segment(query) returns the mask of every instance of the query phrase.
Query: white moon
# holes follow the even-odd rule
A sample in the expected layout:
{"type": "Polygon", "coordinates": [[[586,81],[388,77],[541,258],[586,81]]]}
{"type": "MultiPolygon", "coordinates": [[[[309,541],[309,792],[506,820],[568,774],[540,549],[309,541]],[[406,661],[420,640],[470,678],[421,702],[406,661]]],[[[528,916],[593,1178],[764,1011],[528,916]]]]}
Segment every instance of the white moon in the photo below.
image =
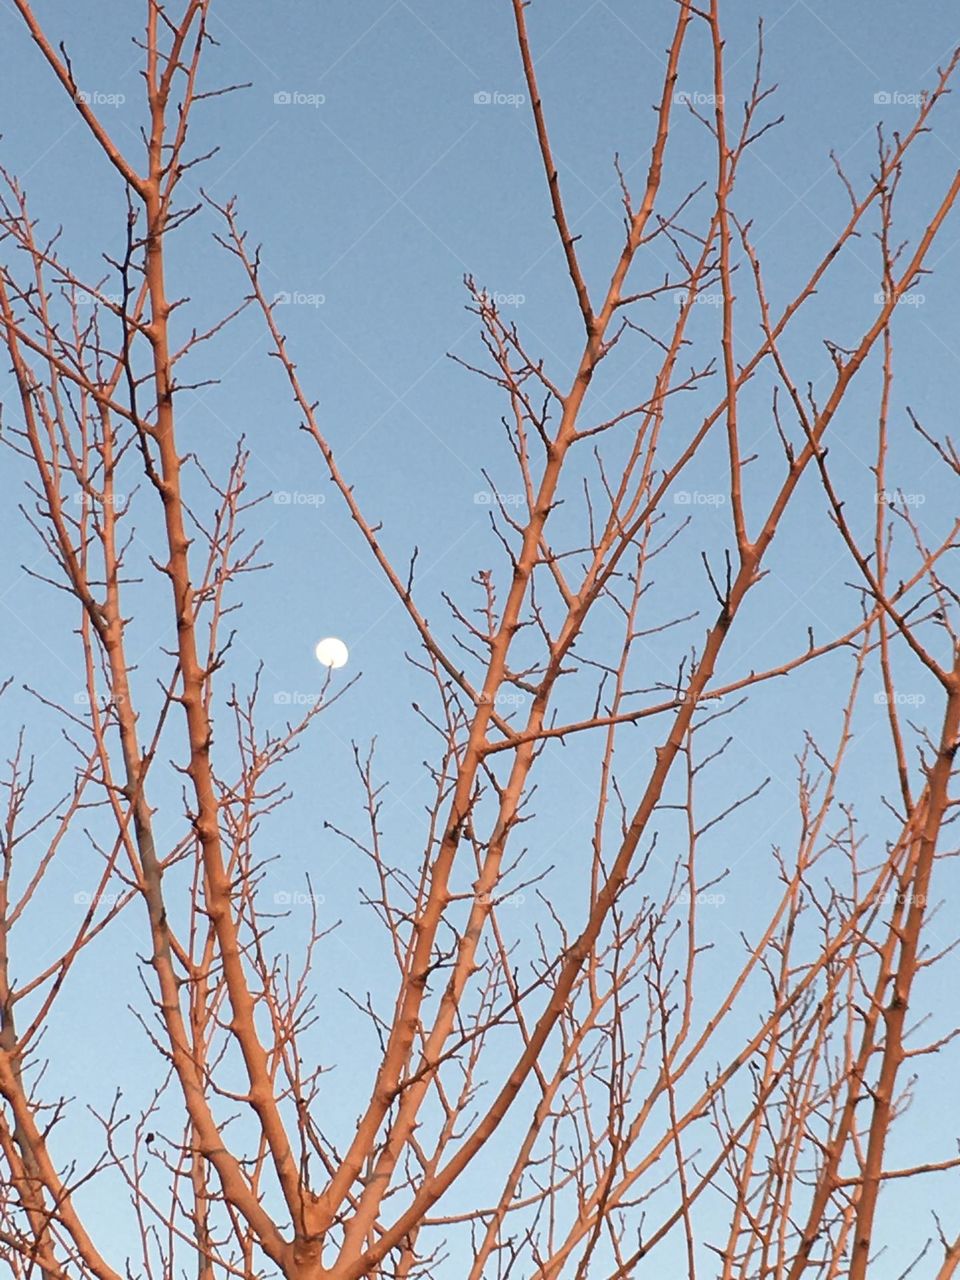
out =
{"type": "Polygon", "coordinates": [[[315,649],[316,659],[323,665],[329,668],[337,669],[342,667],[348,662],[349,652],[347,646],[343,641],[335,637],[327,637],[318,642],[315,649]]]}

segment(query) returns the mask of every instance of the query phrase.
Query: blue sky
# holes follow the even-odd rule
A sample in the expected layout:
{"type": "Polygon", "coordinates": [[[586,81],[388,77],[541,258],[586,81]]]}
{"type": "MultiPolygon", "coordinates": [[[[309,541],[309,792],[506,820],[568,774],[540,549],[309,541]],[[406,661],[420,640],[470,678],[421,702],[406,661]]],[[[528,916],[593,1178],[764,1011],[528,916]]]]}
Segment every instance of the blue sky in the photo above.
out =
{"type": "MultiPolygon", "coordinates": [[[[495,390],[446,357],[481,363],[477,318],[466,309],[465,274],[504,298],[529,346],[563,385],[579,359],[579,320],[552,224],[508,5],[374,0],[269,6],[238,0],[214,7],[204,85],[251,84],[196,108],[194,150],[220,149],[186,184],[221,201],[237,195],[240,222],[263,247],[267,290],[290,295],[282,325],[340,463],[399,565],[419,546],[421,608],[446,633],[442,591],[473,607],[469,578],[481,568],[508,573],[487,521],[485,466],[503,494],[516,490],[495,390]]],[[[383,993],[383,951],[357,906],[364,868],[323,823],[357,831],[361,818],[351,745],[377,739],[377,779],[388,782],[383,823],[397,862],[413,867],[422,843],[429,737],[409,707],[431,691],[404,656],[417,648],[413,628],[371,562],[299,421],[257,315],[244,313],[192,366],[221,384],[181,397],[180,442],[221,475],[241,434],[251,451],[250,492],[270,495],[246,519],[272,569],[248,579],[229,678],[243,684],[264,664],[263,727],[316,694],[322,678],[312,648],[321,635],[342,636],[352,656],[336,683],[360,679],[319,721],[285,774],[295,799],[262,832],[269,891],[296,892],[308,873],[329,918],[347,922],[327,943],[318,980],[324,1054],[334,1036],[362,1059],[370,1034],[336,992],[346,984],[383,993]]],[[[957,40],[955,8],[944,1],[909,10],[889,0],[841,5],[743,1],[727,12],[728,98],[740,102],[753,76],[758,15],[766,19],[766,81],[779,84],[772,111],[786,119],[744,162],[735,207],[753,218],[771,300],[782,305],[831,243],[848,205],[828,155],[832,148],[860,189],[876,166],[876,124],[902,131],[957,40]]],[[[645,168],[673,5],[537,0],[527,14],[567,205],[592,290],[605,286],[623,236],[614,154],[636,190],[645,168]]],[[[109,274],[99,255],[121,252],[126,214],[120,184],[30,42],[11,4],[0,4],[0,162],[24,184],[33,212],[80,274],[109,274]]],[[[729,948],[773,883],[769,846],[796,838],[795,761],[805,728],[833,742],[848,656],[841,655],[755,694],[703,803],[707,811],[771,775],[766,793],[711,840],[706,856],[735,869],[724,909],[708,927],[729,948]]],[[[66,601],[21,572],[44,564],[34,537],[17,509],[23,466],[4,458],[1,674],[15,675],[5,730],[26,718],[44,795],[55,795],[66,756],[52,716],[18,688],[23,681],[68,704],[83,686],[75,615],[66,601]]],[[[770,577],[732,635],[720,678],[785,659],[856,617],[852,573],[812,476],[770,559],[770,577]]],[[[898,313],[893,455],[901,488],[923,496],[922,521],[939,532],[957,504],[930,457],[905,430],[908,403],[939,433],[953,429],[957,381],[958,222],[951,220],[937,245],[921,303],[898,313]]],[[[141,1000],[133,959],[139,939],[122,931],[87,959],[75,981],[113,985],[118,1002],[65,1006],[51,1032],[52,1082],[96,1073],[99,1106],[150,1054],[125,1004],[141,1000]],[[113,1027],[118,1049],[114,1082],[91,1029],[113,1027]]],[[[49,32],[68,46],[77,79],[120,144],[136,157],[143,114],[136,6],[106,0],[93,7],[37,4],[49,32]]],[[[577,917],[575,861],[590,829],[594,755],[586,743],[545,753],[539,818],[527,837],[536,871],[556,864],[550,891],[577,917]]],[[[852,339],[876,312],[877,248],[866,234],[844,256],[786,343],[803,382],[831,369],[821,338],[852,339]]],[[[245,289],[235,263],[212,241],[217,219],[204,208],[172,244],[170,293],[190,296],[181,325],[203,328],[235,304],[245,289]]],[[[903,188],[900,235],[915,239],[959,163],[957,103],[948,98],[913,154],[903,188]]],[[[149,493],[136,499],[142,584],[132,589],[141,696],[149,707],[169,639],[164,582],[146,564],[160,534],[149,493]]],[[[870,464],[878,384],[876,364],[866,369],[837,422],[832,460],[863,530],[872,516],[870,464]]],[[[874,841],[890,833],[880,801],[893,779],[870,680],[845,785],[874,841]]],[[[658,609],[682,614],[703,603],[699,549],[722,546],[727,522],[715,506],[691,505],[691,538],[666,560],[658,578],[658,609]]],[[[75,894],[89,889],[95,861],[79,834],[37,930],[21,941],[24,967],[38,963],[73,919],[75,894]]],[[[746,395],[745,433],[761,453],[747,496],[755,520],[779,470],[769,417],[769,381],[746,395]]],[[[664,208],[713,171],[711,153],[693,119],[679,117],[669,156],[664,208]]],[[[643,397],[652,362],[638,343],[616,356],[594,402],[596,416],[643,397]]],[[[648,681],[670,679],[683,644],[700,642],[704,620],[649,646],[648,681]]],[[[677,88],[709,93],[709,44],[696,33],[677,88]]],[[[654,737],[639,729],[624,747],[623,785],[641,786],[654,737]]],[[[682,441],[717,394],[712,388],[680,401],[668,428],[682,441]]],[[[328,1096],[347,1118],[368,1077],[331,1075],[328,1096]]],[[[724,452],[708,449],[688,489],[713,493],[724,452]]],[[[905,664],[906,688],[936,725],[934,692],[905,664]]],[[[178,782],[172,771],[157,786],[176,831],[178,782]]],[[[532,904],[515,914],[520,945],[530,944],[537,919],[532,904]]],[[[293,946],[304,923],[294,910],[282,927],[293,946]]],[[[5,417],[17,415],[11,385],[0,382],[5,417]]],[[[716,316],[704,314],[693,330],[707,342],[716,316]]],[[[574,487],[560,522],[579,520],[574,487]]],[[[705,1004],[724,970],[706,974],[705,1004]]],[[[744,322],[742,359],[757,334],[744,322]]],[[[590,644],[609,642],[601,617],[590,644]]]]}

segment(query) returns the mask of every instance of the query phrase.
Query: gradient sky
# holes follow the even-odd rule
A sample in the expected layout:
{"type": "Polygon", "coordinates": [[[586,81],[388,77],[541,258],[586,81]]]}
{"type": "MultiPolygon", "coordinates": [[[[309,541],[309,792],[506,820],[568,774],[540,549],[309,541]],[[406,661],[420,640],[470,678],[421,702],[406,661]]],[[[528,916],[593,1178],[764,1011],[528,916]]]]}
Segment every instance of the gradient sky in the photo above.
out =
{"type": "MultiPolygon", "coordinates": [[[[342,467],[399,565],[420,545],[420,596],[425,614],[445,629],[441,591],[470,602],[467,584],[479,567],[504,567],[488,526],[481,466],[492,466],[499,491],[515,491],[496,392],[446,357],[482,362],[477,318],[466,310],[465,274],[505,297],[528,344],[564,384],[579,358],[578,315],[557,243],[528,107],[509,100],[524,93],[510,5],[375,0],[273,5],[234,0],[214,6],[204,85],[251,84],[195,109],[194,151],[220,150],[191,180],[219,201],[237,195],[240,221],[263,246],[267,289],[291,295],[281,323],[342,467]]],[[[322,824],[358,830],[362,820],[350,746],[377,737],[386,833],[398,861],[412,867],[422,844],[426,737],[408,707],[430,691],[403,656],[417,645],[411,625],[372,565],[296,416],[258,317],[245,313],[193,368],[222,384],[181,398],[180,443],[222,474],[241,434],[251,451],[250,491],[271,494],[246,521],[274,568],[247,581],[230,679],[243,683],[264,663],[263,728],[320,688],[313,646],[322,635],[342,636],[352,655],[337,683],[360,674],[357,685],[321,718],[286,772],[295,800],[263,832],[269,892],[297,892],[309,873],[330,920],[346,920],[325,949],[318,983],[328,1061],[330,1032],[368,1044],[365,1028],[336,993],[340,986],[384,991],[379,946],[357,942],[359,862],[322,824]]],[[[738,2],[727,5],[728,97],[742,101],[753,73],[758,16],[766,20],[766,73],[786,122],[744,161],[735,208],[753,217],[772,301],[788,299],[833,239],[848,204],[828,157],[832,148],[861,190],[876,165],[876,122],[891,132],[913,121],[907,98],[930,86],[958,39],[955,4],[738,2]]],[[[636,189],[644,172],[673,6],[664,0],[536,0],[528,19],[564,191],[591,288],[605,285],[623,236],[614,153],[636,189]]],[[[9,0],[0,6],[0,163],[20,179],[45,230],[62,225],[61,252],[80,274],[102,275],[101,253],[121,254],[126,219],[121,186],[27,36],[9,0]]],[[[754,696],[730,765],[721,767],[704,808],[773,777],[757,805],[718,836],[714,857],[743,875],[710,928],[729,944],[750,921],[751,887],[765,894],[771,844],[796,836],[794,763],[806,727],[834,742],[846,655],[754,696]]],[[[56,794],[63,755],[54,719],[18,688],[23,681],[68,704],[84,686],[74,610],[20,569],[45,564],[17,505],[23,466],[4,456],[1,672],[18,680],[6,709],[4,750],[19,719],[27,720],[44,796],[56,794]]],[[[801,512],[787,519],[767,584],[737,624],[719,679],[798,653],[812,624],[820,640],[856,613],[849,565],[813,482],[801,512]]],[[[923,520],[939,530],[957,503],[930,460],[903,431],[907,403],[939,434],[955,429],[960,223],[955,216],[936,247],[922,303],[897,316],[896,457],[901,488],[923,496],[923,520]]],[[[36,4],[50,35],[66,42],[77,77],[117,140],[136,158],[143,113],[137,4],[101,0],[95,5],[36,4]]],[[[51,1080],[69,1092],[71,1073],[97,1075],[102,1104],[148,1052],[125,1001],[141,1002],[131,933],[87,957],[79,976],[93,990],[110,979],[122,990],[118,1009],[77,1001],[50,1032],[51,1080]],[[93,1032],[108,1028],[118,1048],[114,1081],[93,1032]]],[[[845,255],[787,345],[803,377],[817,381],[831,366],[821,338],[849,339],[875,314],[877,254],[867,235],[845,255]]],[[[592,819],[588,749],[548,752],[544,773],[556,788],[529,840],[537,869],[556,864],[550,889],[563,904],[575,879],[564,873],[592,819]]],[[[204,209],[170,248],[171,292],[192,298],[182,324],[205,327],[242,297],[245,281],[212,238],[217,219],[204,209]]],[[[916,237],[960,161],[958,103],[948,98],[911,159],[899,234],[916,237]]],[[[838,421],[832,459],[863,529],[869,519],[877,378],[866,370],[838,421]]],[[[889,759],[872,754],[882,713],[867,699],[846,782],[872,840],[889,834],[878,797],[890,788],[889,759]]],[[[39,962],[74,919],[96,863],[78,835],[41,927],[21,942],[24,968],[39,962]]],[[[695,536],[664,570],[661,600],[680,613],[702,596],[698,550],[723,538],[724,516],[705,504],[692,510],[695,536]]],[[[148,706],[155,677],[165,671],[166,584],[148,569],[136,592],[141,694],[148,706]]],[[[714,171],[696,125],[678,118],[663,207],[714,171]]],[[[639,346],[613,360],[593,415],[643,398],[650,359],[639,346]]],[[[777,475],[765,384],[747,395],[746,436],[763,446],[751,511],[777,475]]],[[[697,32],[677,88],[709,92],[709,46],[697,32]]],[[[675,431],[682,440],[716,392],[678,401],[675,431]]],[[[329,1098],[346,1113],[368,1081],[330,1077],[329,1098]]],[[[649,681],[672,678],[678,650],[652,645],[649,681]]],[[[711,492],[722,455],[708,452],[688,488],[711,492]]],[[[142,490],[141,551],[157,547],[156,519],[142,490]]],[[[636,774],[639,787],[653,739],[638,730],[636,774]]],[[[17,418],[7,372],[0,379],[4,417],[17,418]]],[[[516,931],[529,942],[536,916],[517,908],[516,931]]],[[[937,1107],[919,1098],[914,1123],[929,1128],[937,1107]]],[[[165,796],[175,830],[177,785],[171,773],[165,796]]],[[[924,1205],[919,1190],[901,1194],[898,1211],[924,1205]]],[[[305,921],[294,910],[284,927],[294,942],[305,921]]]]}

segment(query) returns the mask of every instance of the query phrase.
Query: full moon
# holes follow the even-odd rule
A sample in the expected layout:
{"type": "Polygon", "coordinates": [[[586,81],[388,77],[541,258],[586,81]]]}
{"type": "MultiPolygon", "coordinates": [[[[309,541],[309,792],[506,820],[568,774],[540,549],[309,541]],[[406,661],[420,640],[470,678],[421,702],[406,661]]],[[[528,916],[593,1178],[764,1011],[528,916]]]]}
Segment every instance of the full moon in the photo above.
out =
{"type": "Polygon", "coordinates": [[[323,665],[329,668],[337,669],[342,667],[348,662],[349,652],[347,646],[343,641],[335,637],[327,637],[318,642],[315,649],[316,659],[323,665]]]}

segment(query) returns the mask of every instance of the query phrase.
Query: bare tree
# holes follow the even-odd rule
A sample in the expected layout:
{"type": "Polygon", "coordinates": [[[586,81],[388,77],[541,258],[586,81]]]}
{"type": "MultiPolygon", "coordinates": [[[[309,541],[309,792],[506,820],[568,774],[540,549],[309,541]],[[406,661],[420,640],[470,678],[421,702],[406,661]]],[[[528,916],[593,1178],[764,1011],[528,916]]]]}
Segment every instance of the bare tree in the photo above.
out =
{"type": "MultiPolygon", "coordinates": [[[[891,432],[905,433],[948,473],[960,473],[956,448],[931,424],[892,418],[896,307],[925,275],[960,188],[960,173],[944,176],[920,236],[900,244],[894,226],[903,177],[918,139],[932,128],[960,55],[946,63],[902,134],[878,135],[875,173],[864,183],[836,168],[850,211],[792,299],[771,302],[753,225],[736,198],[743,157],[777,136],[760,35],[752,92],[741,109],[729,105],[719,7],[678,2],[645,179],[636,191],[621,177],[625,237],[604,289],[591,289],[561,191],[523,0],[512,0],[518,46],[582,350],[574,377],[563,382],[481,285],[466,281],[483,348],[472,373],[497,388],[514,469],[513,491],[489,474],[489,541],[498,565],[446,594],[450,624],[430,625],[417,596],[417,556],[396,560],[320,425],[310,378],[299,371],[236,201],[193,200],[191,124],[207,98],[208,0],[146,1],[144,148],[127,153],[80,91],[69,55],[23,0],[15,10],[113,168],[125,209],[125,250],[99,282],[79,277],[4,173],[0,320],[18,397],[5,406],[5,435],[32,475],[27,516],[51,563],[35,589],[67,592],[87,678],[82,704],[58,705],[34,679],[36,704],[58,715],[76,762],[71,777],[35,782],[27,733],[9,748],[0,886],[0,1252],[14,1277],[261,1277],[620,1277],[665,1273],[724,1277],[862,1277],[885,1242],[877,1205],[907,1180],[948,1175],[960,1162],[941,1134],[915,1136],[909,1168],[891,1158],[892,1137],[932,1054],[951,1049],[959,1024],[949,1011],[928,1037],[911,1018],[918,982],[952,948],[930,935],[960,731],[960,641],[950,561],[960,522],[919,520],[889,462],[891,432]],[[411,713],[432,732],[431,802],[420,828],[407,824],[403,857],[383,838],[381,784],[371,748],[355,749],[364,827],[332,832],[365,856],[358,887],[393,956],[377,993],[347,993],[370,1020],[369,1045],[338,1045],[336,1068],[362,1080],[365,1102],[357,1117],[330,1111],[319,1086],[338,1033],[314,1000],[330,923],[315,906],[306,944],[291,956],[284,914],[265,900],[261,823],[287,799],[283,766],[318,716],[350,687],[332,682],[298,721],[278,723],[253,686],[231,682],[233,611],[262,559],[242,439],[226,474],[177,443],[177,404],[214,341],[245,306],[259,310],[301,426],[408,620],[423,693],[411,713]],[[754,904],[748,932],[717,939],[706,916],[725,878],[703,846],[739,838],[765,779],[753,776],[747,697],[772,700],[785,677],[845,659],[833,742],[784,726],[797,742],[795,838],[772,849],[776,896],[754,904]],[[83,993],[76,975],[81,956],[112,946],[123,923],[138,936],[143,997],[139,1017],[152,1101],[132,1116],[122,1095],[102,1114],[94,1081],[77,1081],[75,1101],[48,1091],[41,1037],[83,993]],[[811,521],[825,510],[847,551],[854,616],[837,618],[829,635],[779,633],[780,659],[761,670],[726,655],[797,506],[811,521]],[[791,342],[798,314],[833,283],[837,260],[872,243],[879,303],[860,332],[827,342],[831,376],[815,380],[791,342]],[[179,227],[205,216],[238,270],[240,305],[206,331],[193,330],[167,284],[179,227]],[[573,747],[596,788],[591,840],[571,839],[563,884],[525,857],[523,826],[564,789],[557,744],[573,747]],[[872,680],[882,687],[888,740],[872,745],[899,779],[884,838],[861,830],[845,775],[856,715],[872,680]],[[17,963],[17,935],[44,927],[68,833],[81,834],[99,859],[100,882],[53,958],[32,972],[17,963]],[[870,487],[876,518],[865,528],[828,453],[848,392],[866,367],[881,371],[870,487]],[[130,645],[132,585],[145,576],[164,590],[163,656],[139,670],[130,645]],[[677,495],[718,441],[723,473],[714,504],[725,525],[706,545],[677,495]],[[646,352],[644,387],[613,410],[598,389],[613,352],[631,342],[646,352]],[[689,173],[670,138],[680,112],[698,121],[706,149],[685,198],[668,206],[664,173],[689,173]],[[676,93],[690,39],[708,39],[714,77],[704,104],[676,93]],[[682,607],[657,593],[656,570],[680,553],[687,570],[682,607]],[[924,679],[940,703],[921,724],[897,694],[924,679]],[[90,1159],[74,1137],[83,1102],[96,1111],[102,1140],[90,1159]],[[509,908],[520,899],[536,915],[529,943],[518,947],[509,908]],[[763,398],[763,484],[743,414],[755,416],[763,398]],[[712,290],[722,299],[712,332],[698,326],[697,301],[712,290]],[[160,554],[134,535],[134,519],[160,521],[160,554]],[[715,812],[709,776],[740,779],[715,812]],[[650,679],[652,652],[671,656],[671,679],[650,679]],[[696,423],[675,405],[708,404],[696,423]]],[[[916,1253],[939,1280],[954,1275],[960,1255],[958,1223],[917,1230],[916,1253]]]]}

